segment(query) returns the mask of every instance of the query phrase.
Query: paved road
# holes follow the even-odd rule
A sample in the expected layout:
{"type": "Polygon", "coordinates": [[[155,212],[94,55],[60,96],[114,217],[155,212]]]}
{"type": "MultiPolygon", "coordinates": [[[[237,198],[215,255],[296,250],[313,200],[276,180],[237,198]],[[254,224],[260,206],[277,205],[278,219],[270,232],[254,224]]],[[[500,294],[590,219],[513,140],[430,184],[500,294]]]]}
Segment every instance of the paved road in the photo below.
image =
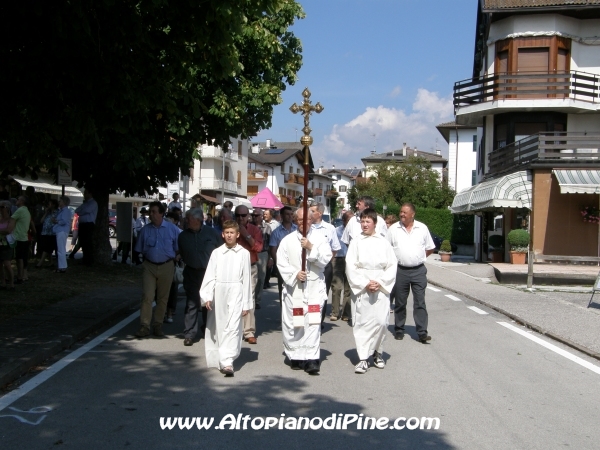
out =
{"type": "MultiPolygon", "coordinates": [[[[0,437],[3,448],[152,448],[225,447],[352,448],[384,445],[393,448],[579,448],[597,448],[600,437],[598,423],[600,404],[600,363],[541,336],[541,340],[578,358],[585,367],[523,336],[536,336],[494,312],[463,299],[447,297],[448,292],[429,289],[427,294],[432,340],[430,346],[418,343],[411,318],[404,341],[386,340],[386,369],[370,369],[366,375],[355,375],[352,368],[357,361],[351,329],[345,322],[327,323],[322,339],[323,370],[318,377],[291,370],[284,362],[275,289],[270,289],[258,315],[258,346],[243,344],[242,355],[236,362],[236,377],[228,378],[205,367],[203,340],[191,347],[182,346],[182,301],[174,324],[165,326],[168,339],[133,340],[138,323],[134,320],[25,395],[7,405],[8,397],[0,398],[0,437]],[[357,430],[355,423],[346,430],[217,430],[213,429],[226,414],[244,414],[253,418],[330,417],[334,414],[353,414],[379,418],[438,417],[439,430],[357,430]],[[215,417],[212,430],[161,430],[159,417],[215,417]]],[[[60,357],[70,357],[85,349],[85,342],[60,357]]]]}

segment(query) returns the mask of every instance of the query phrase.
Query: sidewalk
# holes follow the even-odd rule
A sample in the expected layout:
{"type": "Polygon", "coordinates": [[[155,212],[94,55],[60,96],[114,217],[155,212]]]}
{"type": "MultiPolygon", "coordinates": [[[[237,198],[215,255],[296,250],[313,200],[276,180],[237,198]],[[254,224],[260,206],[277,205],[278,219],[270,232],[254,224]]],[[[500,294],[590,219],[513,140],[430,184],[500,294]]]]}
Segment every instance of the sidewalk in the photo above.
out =
{"type": "Polygon", "coordinates": [[[32,368],[122,316],[139,308],[141,295],[141,287],[115,289],[109,288],[73,297],[55,304],[47,308],[7,320],[0,325],[0,389],[18,378],[32,368]]]}
{"type": "MultiPolygon", "coordinates": [[[[493,309],[534,330],[566,344],[588,355],[600,359],[600,293],[594,297],[594,303],[587,309],[591,291],[589,285],[593,284],[598,272],[598,267],[586,268],[576,266],[569,270],[584,276],[586,288],[582,288],[582,294],[574,295],[574,299],[565,299],[565,293],[543,290],[528,291],[524,289],[496,284],[496,275],[499,270],[515,270],[515,266],[511,268],[503,267],[508,265],[457,262],[442,263],[437,255],[431,255],[427,260],[428,282],[493,309]]],[[[572,276],[563,266],[555,266],[555,268],[545,267],[545,277],[559,280],[564,274],[572,276]]]]}

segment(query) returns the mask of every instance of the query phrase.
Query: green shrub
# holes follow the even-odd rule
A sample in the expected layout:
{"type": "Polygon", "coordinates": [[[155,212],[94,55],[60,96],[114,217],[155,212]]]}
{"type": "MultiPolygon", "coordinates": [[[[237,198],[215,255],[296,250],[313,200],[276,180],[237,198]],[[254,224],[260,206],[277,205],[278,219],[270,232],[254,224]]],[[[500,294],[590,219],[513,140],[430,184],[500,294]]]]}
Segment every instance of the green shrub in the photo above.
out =
{"type": "Polygon", "coordinates": [[[426,225],[432,233],[438,235],[443,239],[450,239],[452,235],[453,225],[453,216],[449,209],[423,208],[417,207],[415,218],[426,225]]]}
{"type": "Polygon", "coordinates": [[[504,247],[504,240],[503,236],[499,235],[491,235],[488,240],[488,244],[495,249],[500,249],[504,247]]]}
{"type": "Polygon", "coordinates": [[[441,244],[439,252],[452,253],[452,249],[451,244],[449,240],[444,240],[441,244]]]}
{"type": "Polygon", "coordinates": [[[511,250],[516,251],[527,251],[528,246],[530,241],[530,234],[526,230],[522,229],[514,229],[509,232],[507,236],[508,241],[511,247],[511,250]]]}

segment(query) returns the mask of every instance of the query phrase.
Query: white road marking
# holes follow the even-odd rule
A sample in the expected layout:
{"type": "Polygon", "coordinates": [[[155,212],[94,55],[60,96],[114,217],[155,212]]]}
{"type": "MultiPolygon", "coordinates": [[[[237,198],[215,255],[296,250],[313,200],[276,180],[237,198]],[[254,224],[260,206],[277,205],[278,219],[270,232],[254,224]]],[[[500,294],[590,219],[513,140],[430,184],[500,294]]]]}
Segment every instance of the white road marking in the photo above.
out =
{"type": "Polygon", "coordinates": [[[600,367],[593,364],[548,342],[534,335],[533,335],[522,329],[505,322],[496,322],[499,324],[521,335],[566,358],[600,375],[600,367]]]}
{"type": "Polygon", "coordinates": [[[84,354],[95,347],[139,317],[140,313],[138,310],[120,322],[94,339],[68,355],[18,388],[8,393],[0,399],[0,411],[1,411],[37,387],[84,354]]]}
{"type": "Polygon", "coordinates": [[[468,306],[468,309],[470,309],[475,312],[482,315],[487,315],[488,313],[479,308],[478,308],[474,306],[468,306]]]}
{"type": "Polygon", "coordinates": [[[454,301],[462,301],[461,299],[449,294],[446,294],[448,295],[444,295],[454,301]]]}
{"type": "Polygon", "coordinates": [[[439,292],[442,290],[429,286],[426,287],[426,288],[431,290],[435,292],[439,292]]]}

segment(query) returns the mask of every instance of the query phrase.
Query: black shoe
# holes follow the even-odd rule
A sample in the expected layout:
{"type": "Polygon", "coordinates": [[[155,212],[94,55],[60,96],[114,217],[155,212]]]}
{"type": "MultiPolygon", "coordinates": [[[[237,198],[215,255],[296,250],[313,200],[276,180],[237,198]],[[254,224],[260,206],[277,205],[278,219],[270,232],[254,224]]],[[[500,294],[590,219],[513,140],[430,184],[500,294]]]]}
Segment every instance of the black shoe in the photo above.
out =
{"type": "Polygon", "coordinates": [[[318,373],[320,369],[318,364],[317,361],[313,360],[308,360],[310,361],[307,361],[304,368],[305,372],[310,374],[314,374],[318,373]]]}
{"type": "Polygon", "coordinates": [[[291,360],[291,364],[290,366],[292,370],[302,370],[302,364],[303,362],[299,360],[291,360]]]}
{"type": "Polygon", "coordinates": [[[395,339],[398,340],[403,340],[404,336],[404,333],[400,332],[397,332],[395,335],[395,339]]]}
{"type": "Polygon", "coordinates": [[[193,342],[191,338],[185,338],[183,343],[185,347],[186,346],[192,346],[193,344],[193,342]]]}
{"type": "Polygon", "coordinates": [[[431,340],[431,336],[427,335],[420,335],[418,339],[421,343],[425,344],[429,341],[431,340]]]}
{"type": "Polygon", "coordinates": [[[255,310],[261,309],[261,308],[260,304],[256,304],[255,306],[255,310]]]}

